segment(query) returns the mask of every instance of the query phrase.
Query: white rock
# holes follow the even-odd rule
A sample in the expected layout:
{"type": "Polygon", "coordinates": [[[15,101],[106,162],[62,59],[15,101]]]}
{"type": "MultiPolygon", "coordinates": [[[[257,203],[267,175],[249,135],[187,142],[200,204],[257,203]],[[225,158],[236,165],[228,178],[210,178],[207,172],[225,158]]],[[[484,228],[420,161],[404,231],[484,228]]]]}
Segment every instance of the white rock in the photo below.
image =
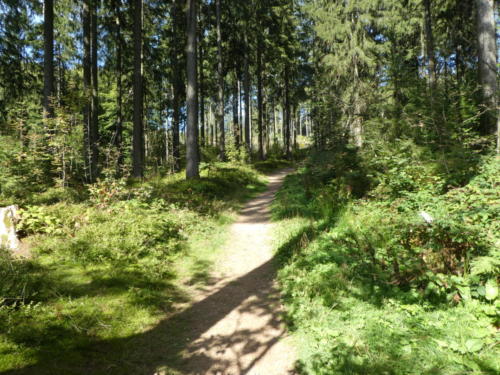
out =
{"type": "Polygon", "coordinates": [[[421,215],[420,216],[424,219],[426,223],[431,224],[434,220],[434,218],[427,213],[428,212],[422,211],[418,213],[421,215]]]}
{"type": "Polygon", "coordinates": [[[18,249],[20,245],[20,242],[17,236],[16,229],[16,224],[20,219],[17,206],[9,206],[7,207],[0,208],[0,247],[8,249],[14,251],[18,249]]]}

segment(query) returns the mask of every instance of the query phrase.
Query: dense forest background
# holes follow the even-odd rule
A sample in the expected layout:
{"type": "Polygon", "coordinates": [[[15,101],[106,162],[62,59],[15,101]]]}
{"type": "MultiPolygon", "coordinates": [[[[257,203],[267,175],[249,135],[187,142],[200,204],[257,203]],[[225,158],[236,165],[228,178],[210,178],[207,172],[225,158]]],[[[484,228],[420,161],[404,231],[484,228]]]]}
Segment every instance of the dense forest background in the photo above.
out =
{"type": "Polygon", "coordinates": [[[130,355],[139,364],[144,352],[125,349],[177,302],[183,301],[177,265],[200,283],[211,263],[206,256],[223,242],[225,227],[245,199],[264,188],[264,172],[289,165],[296,169],[278,193],[271,212],[278,224],[276,258],[289,329],[303,341],[297,370],[307,374],[497,374],[500,370],[498,355],[500,243],[498,63],[498,2],[493,0],[157,0],[0,0],[0,206],[15,204],[21,207],[20,235],[30,257],[21,260],[6,251],[0,251],[0,372],[37,364],[47,374],[62,364],[51,362],[55,354],[64,353],[63,368],[81,370],[84,357],[96,343],[110,345],[113,356],[92,354],[98,368],[120,363],[130,355]]]}
{"type": "Polygon", "coordinates": [[[251,157],[262,159],[282,152],[289,157],[300,137],[313,135],[316,147],[324,147],[346,137],[358,147],[375,142],[409,139],[436,149],[461,153],[460,146],[483,150],[493,143],[492,136],[496,129],[496,28],[491,1],[358,1],[352,4],[332,1],[238,1],[222,5],[217,1],[191,3],[193,28],[188,25],[184,2],[124,1],[85,1],[81,3],[69,1],[1,1],[1,114],[3,154],[2,195],[23,184],[35,189],[56,183],[61,186],[95,181],[99,176],[175,172],[186,162],[183,144],[189,145],[189,122],[193,121],[194,160],[200,150],[207,161],[217,153],[220,160],[251,157]],[[187,57],[192,56],[192,83],[196,85],[193,118],[189,119],[187,57]],[[187,54],[187,34],[193,33],[192,47],[194,55],[187,54]]]}

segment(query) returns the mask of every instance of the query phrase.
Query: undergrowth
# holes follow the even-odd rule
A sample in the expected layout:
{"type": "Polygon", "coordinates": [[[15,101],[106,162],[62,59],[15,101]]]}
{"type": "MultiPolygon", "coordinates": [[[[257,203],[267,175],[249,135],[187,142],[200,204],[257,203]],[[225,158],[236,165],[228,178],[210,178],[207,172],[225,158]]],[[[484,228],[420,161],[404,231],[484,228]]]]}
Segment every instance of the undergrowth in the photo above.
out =
{"type": "MultiPolygon", "coordinates": [[[[263,177],[250,167],[235,164],[219,163],[204,169],[202,180],[186,182],[181,174],[147,181],[142,183],[111,179],[101,180],[80,194],[85,199],[71,199],[66,192],[41,194],[22,207],[20,229],[25,245],[31,246],[31,259],[20,259],[4,251],[0,252],[0,372],[32,374],[75,373],[143,373],[141,365],[152,355],[140,336],[172,311],[174,304],[187,301],[187,294],[180,286],[181,279],[191,284],[203,282],[210,269],[210,262],[225,237],[224,227],[231,221],[232,213],[245,199],[265,188],[263,177]]],[[[165,345],[170,338],[162,338],[147,345],[165,345]]],[[[166,367],[173,365],[175,359],[169,358],[166,367]]]]}
{"type": "Polygon", "coordinates": [[[287,319],[295,333],[301,355],[298,369],[305,374],[493,374],[500,372],[498,340],[499,315],[498,280],[500,261],[499,228],[500,201],[498,196],[500,168],[496,157],[475,155],[457,160],[446,160],[447,168],[434,153],[409,143],[402,143],[395,149],[368,149],[361,153],[354,149],[341,148],[313,155],[296,174],[288,177],[273,206],[274,217],[281,220],[277,256],[280,265],[279,278],[287,310],[287,319]],[[451,165],[456,165],[457,176],[451,176],[451,165]]]}

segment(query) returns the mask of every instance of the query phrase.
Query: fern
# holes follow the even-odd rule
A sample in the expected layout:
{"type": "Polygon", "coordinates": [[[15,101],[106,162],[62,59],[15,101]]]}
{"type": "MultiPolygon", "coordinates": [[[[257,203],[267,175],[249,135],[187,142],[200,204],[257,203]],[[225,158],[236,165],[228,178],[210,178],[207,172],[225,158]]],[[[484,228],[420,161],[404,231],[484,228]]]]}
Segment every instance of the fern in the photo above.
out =
{"type": "Polygon", "coordinates": [[[479,258],[474,259],[471,265],[471,275],[482,275],[497,274],[500,270],[500,257],[487,256],[477,257],[479,258]]]}

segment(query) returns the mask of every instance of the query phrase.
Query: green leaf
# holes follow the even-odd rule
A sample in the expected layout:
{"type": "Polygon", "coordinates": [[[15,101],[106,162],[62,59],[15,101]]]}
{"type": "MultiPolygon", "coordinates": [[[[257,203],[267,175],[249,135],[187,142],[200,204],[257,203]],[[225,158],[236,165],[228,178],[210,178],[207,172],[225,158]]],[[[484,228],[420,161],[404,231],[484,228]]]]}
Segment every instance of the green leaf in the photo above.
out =
{"type": "Polygon", "coordinates": [[[482,349],[482,348],[484,344],[482,340],[478,339],[470,339],[465,342],[465,346],[467,350],[467,352],[476,352],[482,349]]]}

